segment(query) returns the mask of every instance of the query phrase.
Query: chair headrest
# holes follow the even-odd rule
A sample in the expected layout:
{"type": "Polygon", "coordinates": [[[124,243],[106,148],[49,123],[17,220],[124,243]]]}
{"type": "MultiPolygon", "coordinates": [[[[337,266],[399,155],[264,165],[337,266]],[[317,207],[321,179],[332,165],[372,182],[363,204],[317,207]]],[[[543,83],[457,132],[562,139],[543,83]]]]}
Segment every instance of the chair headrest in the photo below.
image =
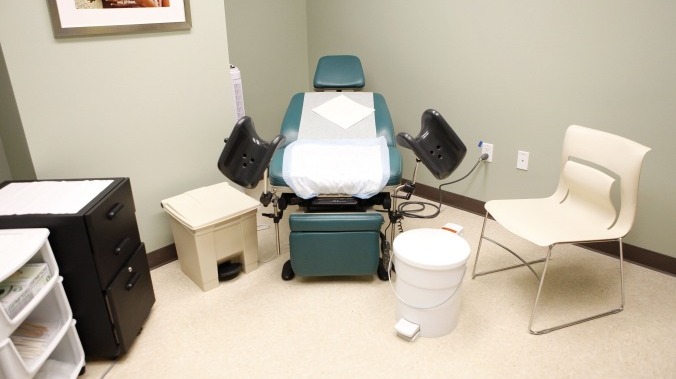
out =
{"type": "Polygon", "coordinates": [[[365,85],[365,79],[363,69],[359,58],[352,55],[333,55],[321,57],[318,62],[313,81],[313,85],[316,90],[337,89],[362,89],[365,85]]]}

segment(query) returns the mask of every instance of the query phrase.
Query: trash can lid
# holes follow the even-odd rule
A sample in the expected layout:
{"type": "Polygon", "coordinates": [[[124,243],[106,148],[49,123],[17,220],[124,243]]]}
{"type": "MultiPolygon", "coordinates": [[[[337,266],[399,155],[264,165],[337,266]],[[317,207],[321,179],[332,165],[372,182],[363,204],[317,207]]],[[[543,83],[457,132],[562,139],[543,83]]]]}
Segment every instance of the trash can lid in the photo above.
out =
{"type": "Polygon", "coordinates": [[[188,228],[195,230],[204,228],[255,209],[261,204],[257,201],[231,186],[226,182],[200,188],[160,201],[164,210],[188,228]]]}
{"type": "Polygon", "coordinates": [[[394,239],[393,246],[394,253],[396,258],[412,266],[424,269],[433,270],[441,270],[450,269],[464,265],[469,258],[470,248],[466,240],[454,233],[443,229],[421,228],[407,231],[399,235],[394,239]]]}

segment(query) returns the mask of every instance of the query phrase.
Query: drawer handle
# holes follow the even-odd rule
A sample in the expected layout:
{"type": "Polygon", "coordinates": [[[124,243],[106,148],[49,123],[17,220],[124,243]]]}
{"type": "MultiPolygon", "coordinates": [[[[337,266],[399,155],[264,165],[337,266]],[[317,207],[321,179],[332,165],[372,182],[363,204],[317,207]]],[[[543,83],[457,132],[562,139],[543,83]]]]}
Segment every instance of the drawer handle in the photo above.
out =
{"type": "Polygon", "coordinates": [[[126,289],[127,291],[131,290],[138,281],[140,279],[140,275],[138,272],[134,272],[132,276],[129,280],[126,285],[126,289]]]}
{"type": "Polygon", "coordinates": [[[127,246],[131,239],[129,237],[125,237],[115,248],[114,251],[115,255],[118,255],[124,251],[126,246],[127,246]]]}
{"type": "Polygon", "coordinates": [[[123,209],[124,205],[125,204],[120,203],[116,203],[108,212],[107,215],[108,219],[112,220],[112,219],[116,217],[119,212],[123,209]]]}

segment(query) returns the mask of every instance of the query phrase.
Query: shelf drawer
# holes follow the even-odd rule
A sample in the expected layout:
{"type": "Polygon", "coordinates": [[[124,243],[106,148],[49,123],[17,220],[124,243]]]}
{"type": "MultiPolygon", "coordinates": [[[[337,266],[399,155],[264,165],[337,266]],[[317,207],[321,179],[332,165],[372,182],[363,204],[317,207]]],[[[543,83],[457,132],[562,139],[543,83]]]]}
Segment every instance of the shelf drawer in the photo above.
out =
{"type": "Polygon", "coordinates": [[[154,293],[144,244],[141,243],[127,263],[119,272],[106,291],[106,298],[114,325],[115,332],[120,344],[120,354],[124,354],[141,330],[144,323],[148,316],[155,301],[154,293]]]}
{"type": "Polygon", "coordinates": [[[28,322],[46,327],[45,340],[41,345],[41,351],[33,352],[29,355],[20,352],[12,340],[16,332],[10,337],[0,342],[0,378],[32,378],[45,361],[54,351],[56,347],[72,324],[72,314],[62,286],[60,280],[56,284],[24,322],[28,322]]]}
{"type": "Polygon", "coordinates": [[[46,263],[48,270],[47,276],[42,279],[46,281],[39,290],[35,287],[32,293],[27,295],[28,302],[14,315],[10,314],[0,305],[0,339],[7,338],[18,325],[20,325],[52,288],[57,281],[62,282],[59,276],[59,270],[47,239],[49,233],[48,229],[9,229],[0,231],[0,251],[12,252],[9,254],[3,254],[0,267],[5,270],[5,275],[0,275],[0,280],[4,280],[8,276],[20,269],[27,263],[46,263]],[[33,254],[15,254],[20,251],[29,251],[33,254]]]}
{"type": "MultiPolygon", "coordinates": [[[[10,334],[23,322],[28,318],[35,309],[39,307],[44,298],[53,298],[52,294],[54,287],[58,285],[61,288],[63,288],[61,284],[62,280],[62,277],[52,276],[49,280],[21,311],[12,319],[3,317],[0,321],[0,339],[9,337],[10,334]]],[[[71,310],[69,306],[67,306],[67,312],[72,316],[71,310]]],[[[62,297],[65,299],[65,292],[62,297]]],[[[3,316],[7,315],[2,311],[3,316]]]]}
{"type": "Polygon", "coordinates": [[[0,350],[0,355],[3,355],[4,362],[0,370],[0,378],[25,379],[31,378],[38,379],[73,379],[77,378],[85,364],[84,359],[84,353],[80,344],[75,326],[76,321],[72,320],[69,325],[65,326],[63,332],[65,332],[59,341],[54,341],[56,345],[51,353],[34,377],[33,372],[29,372],[21,362],[19,357],[15,350],[9,348],[5,351],[0,350]]]}
{"type": "Polygon", "coordinates": [[[85,364],[84,359],[84,353],[79,341],[77,332],[75,326],[77,320],[73,320],[70,327],[64,336],[33,379],[73,379],[78,377],[85,364]]]}
{"type": "Polygon", "coordinates": [[[93,256],[99,277],[101,289],[106,289],[120,269],[134,252],[137,246],[141,243],[135,214],[135,209],[130,185],[127,180],[118,190],[111,193],[88,212],[85,218],[87,224],[93,256]]]}

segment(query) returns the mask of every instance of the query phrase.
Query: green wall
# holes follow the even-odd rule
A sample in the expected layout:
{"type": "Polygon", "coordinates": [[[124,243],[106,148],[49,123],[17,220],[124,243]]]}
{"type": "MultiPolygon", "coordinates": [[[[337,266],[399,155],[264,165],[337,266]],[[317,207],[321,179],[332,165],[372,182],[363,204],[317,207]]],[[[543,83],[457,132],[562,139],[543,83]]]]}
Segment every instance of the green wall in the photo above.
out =
{"type": "MultiPolygon", "coordinates": [[[[398,130],[413,133],[419,129],[419,116],[425,108],[435,108],[443,114],[469,146],[474,147],[480,139],[495,145],[494,161],[470,181],[445,189],[481,200],[549,195],[555,187],[562,136],[567,125],[578,124],[622,135],[653,148],[644,164],[636,225],[625,241],[647,249],[676,257],[676,235],[663,231],[674,222],[676,211],[674,164],[676,151],[670,147],[675,135],[676,107],[676,45],[672,42],[676,31],[676,3],[672,1],[590,1],[579,0],[562,2],[520,1],[422,1],[414,2],[379,0],[366,2],[355,0],[335,1],[317,0],[308,2],[308,40],[310,61],[332,52],[351,52],[360,56],[365,63],[368,89],[383,93],[388,101],[398,130]],[[517,150],[530,151],[530,169],[526,172],[515,169],[517,150]]],[[[472,150],[458,173],[466,171],[479,151],[472,150]]],[[[435,186],[439,183],[424,170],[419,181],[435,186]]],[[[406,172],[411,172],[411,159],[407,159],[406,172]]]]}
{"type": "Polygon", "coordinates": [[[228,47],[232,63],[240,69],[244,90],[244,98],[246,114],[252,117],[256,127],[264,138],[271,140],[279,131],[279,126],[291,96],[296,93],[307,91],[309,87],[308,74],[308,53],[306,15],[306,0],[259,1],[225,0],[225,8],[228,32],[228,47]]]}
{"type": "Polygon", "coordinates": [[[28,149],[27,144],[10,79],[1,45],[0,46],[0,181],[15,179],[16,180],[32,180],[36,178],[35,173],[28,149]],[[7,156],[12,156],[14,159],[8,161],[7,156]]]}
{"type": "MultiPolygon", "coordinates": [[[[46,1],[0,1],[0,39],[10,85],[0,78],[0,89],[4,95],[11,91],[15,101],[12,119],[0,115],[3,143],[8,128],[22,127],[36,176],[40,179],[75,178],[122,176],[131,178],[141,236],[150,252],[173,242],[166,213],[160,208],[160,201],[191,189],[225,181],[215,165],[226,137],[230,133],[234,116],[233,99],[228,67],[229,62],[224,5],[219,1],[191,1],[192,27],[190,31],[152,33],[54,39],[46,1]]],[[[25,157],[12,154],[5,144],[7,159],[25,161],[25,157]]]]}
{"type": "MultiPolygon", "coordinates": [[[[256,70],[265,71],[293,89],[310,81],[318,57],[329,54],[356,54],[362,59],[367,79],[367,90],[383,93],[388,102],[397,131],[418,132],[421,112],[431,107],[440,111],[470,148],[468,157],[453,177],[466,173],[479,155],[478,140],[494,143],[494,161],[464,182],[443,188],[482,201],[499,198],[547,196],[556,186],[562,137],[568,125],[577,124],[619,134],[651,147],[642,172],[638,216],[626,242],[664,254],[676,257],[676,236],[663,230],[674,224],[676,209],[674,165],[676,150],[671,148],[676,117],[676,44],[672,43],[676,30],[676,3],[672,1],[529,1],[485,1],[317,0],[307,1],[305,11],[298,9],[304,1],[267,1],[248,2],[226,1],[232,61],[266,57],[270,59],[256,70]],[[290,84],[286,72],[275,63],[301,59],[302,49],[296,46],[307,38],[308,70],[303,83],[290,84]],[[530,151],[529,171],[515,169],[517,150],[530,151]],[[304,15],[308,36],[279,32],[298,29],[304,15]],[[241,17],[235,30],[233,17],[241,17]],[[290,49],[279,49],[287,44],[297,47],[290,49]],[[237,3],[230,14],[230,4],[237,3]]],[[[282,101],[248,91],[248,87],[262,88],[264,81],[249,77],[244,83],[248,109],[261,110],[271,105],[262,128],[269,137],[277,131],[288,96],[282,101]]],[[[422,169],[418,181],[436,187],[441,183],[422,169]]],[[[405,178],[412,175],[413,156],[405,151],[405,178]]]]}

